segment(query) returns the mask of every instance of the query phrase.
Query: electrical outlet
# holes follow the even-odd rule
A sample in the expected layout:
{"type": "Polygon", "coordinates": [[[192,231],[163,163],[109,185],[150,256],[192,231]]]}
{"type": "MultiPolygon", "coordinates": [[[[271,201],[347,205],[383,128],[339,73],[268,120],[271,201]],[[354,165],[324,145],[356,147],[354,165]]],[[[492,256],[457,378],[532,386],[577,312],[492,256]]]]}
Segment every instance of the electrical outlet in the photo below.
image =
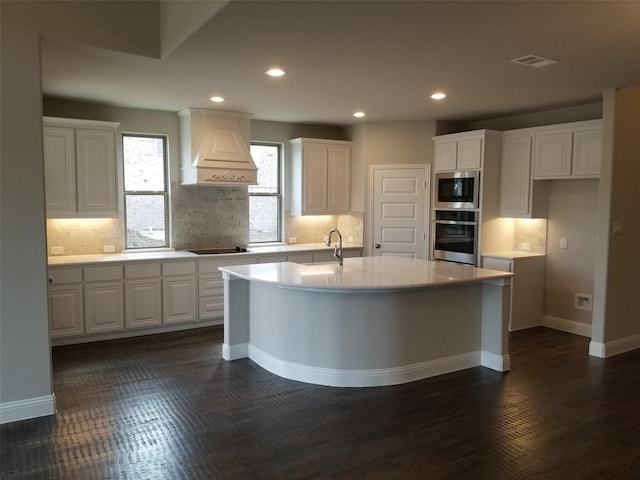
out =
{"type": "Polygon", "coordinates": [[[51,249],[51,255],[62,255],[64,252],[64,250],[62,246],[52,246],[51,249]]]}
{"type": "Polygon", "coordinates": [[[592,311],[592,295],[583,293],[575,293],[574,308],[588,311],[592,311]]]}
{"type": "Polygon", "coordinates": [[[297,242],[297,237],[289,237],[289,242],[287,243],[292,244],[296,244],[297,242]]]}
{"type": "Polygon", "coordinates": [[[522,242],[520,245],[521,250],[524,251],[529,251],[531,250],[530,243],[526,242],[522,242]]]}
{"type": "Polygon", "coordinates": [[[113,245],[104,245],[103,248],[104,253],[114,253],[115,251],[115,246],[113,245]]]}
{"type": "Polygon", "coordinates": [[[349,243],[353,243],[353,238],[354,237],[350,236],[347,238],[347,242],[349,243]]]}

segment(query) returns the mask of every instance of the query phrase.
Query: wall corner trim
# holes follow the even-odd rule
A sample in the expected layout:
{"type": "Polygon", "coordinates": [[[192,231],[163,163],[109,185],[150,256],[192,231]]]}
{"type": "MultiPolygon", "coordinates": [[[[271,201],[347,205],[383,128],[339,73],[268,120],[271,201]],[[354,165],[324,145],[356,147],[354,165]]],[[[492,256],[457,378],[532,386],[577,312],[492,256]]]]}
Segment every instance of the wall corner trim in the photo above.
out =
{"type": "Polygon", "coordinates": [[[56,407],[55,394],[45,396],[32,398],[16,401],[0,403],[0,424],[2,424],[39,417],[56,414],[56,407]]]}
{"type": "Polygon", "coordinates": [[[603,343],[590,342],[589,349],[589,355],[601,358],[606,358],[640,348],[640,334],[638,334],[603,343]]]}

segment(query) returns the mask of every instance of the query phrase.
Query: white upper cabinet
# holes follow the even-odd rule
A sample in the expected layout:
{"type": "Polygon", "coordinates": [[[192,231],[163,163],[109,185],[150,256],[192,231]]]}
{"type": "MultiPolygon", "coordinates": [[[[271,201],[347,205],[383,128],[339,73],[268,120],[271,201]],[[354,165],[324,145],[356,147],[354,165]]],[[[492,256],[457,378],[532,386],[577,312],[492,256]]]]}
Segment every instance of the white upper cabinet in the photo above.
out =
{"type": "Polygon", "coordinates": [[[572,166],[572,175],[579,177],[600,177],[602,153],[602,127],[600,126],[593,128],[578,129],[574,132],[573,139],[572,166]]]}
{"type": "Polygon", "coordinates": [[[291,140],[292,158],[292,193],[291,214],[296,215],[319,215],[343,213],[347,213],[350,207],[351,157],[351,142],[328,140],[300,138],[291,140]]]}
{"type": "Polygon", "coordinates": [[[47,216],[69,215],[77,212],[76,174],[75,131],[71,128],[44,126],[43,133],[44,161],[46,202],[47,216]]]}
{"type": "Polygon", "coordinates": [[[452,134],[435,137],[434,168],[435,172],[446,171],[469,170],[479,170],[482,168],[483,152],[483,143],[484,135],[477,132],[466,132],[458,134],[452,134]]]}
{"type": "Polygon", "coordinates": [[[534,162],[534,179],[590,178],[599,178],[600,172],[602,149],[602,124],[601,120],[595,120],[537,128],[535,133],[534,162]]]}
{"type": "Polygon", "coordinates": [[[542,181],[534,182],[532,176],[532,152],[534,137],[534,132],[530,130],[504,132],[503,138],[500,191],[500,217],[534,218],[546,216],[546,198],[547,182],[542,181]]]}
{"type": "Polygon", "coordinates": [[[113,217],[117,215],[117,196],[116,133],[117,123],[43,117],[43,136],[47,217],[52,218],[87,217],[113,217]]]}

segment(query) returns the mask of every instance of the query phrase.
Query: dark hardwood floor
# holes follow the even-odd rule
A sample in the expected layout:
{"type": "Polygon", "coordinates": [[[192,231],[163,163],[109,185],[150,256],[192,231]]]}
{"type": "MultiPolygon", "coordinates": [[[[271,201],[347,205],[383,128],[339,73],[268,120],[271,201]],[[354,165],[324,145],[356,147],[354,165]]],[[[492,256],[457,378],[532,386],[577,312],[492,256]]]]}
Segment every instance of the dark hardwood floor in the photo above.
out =
{"type": "Polygon", "coordinates": [[[226,362],[221,359],[222,327],[216,327],[161,335],[53,348],[53,369],[58,415],[3,425],[0,430],[1,479],[449,479],[640,479],[640,350],[603,360],[587,356],[588,339],[544,328],[531,329],[511,335],[512,371],[504,374],[480,367],[398,386],[374,388],[331,388],[289,381],[270,374],[248,360],[226,362]]]}

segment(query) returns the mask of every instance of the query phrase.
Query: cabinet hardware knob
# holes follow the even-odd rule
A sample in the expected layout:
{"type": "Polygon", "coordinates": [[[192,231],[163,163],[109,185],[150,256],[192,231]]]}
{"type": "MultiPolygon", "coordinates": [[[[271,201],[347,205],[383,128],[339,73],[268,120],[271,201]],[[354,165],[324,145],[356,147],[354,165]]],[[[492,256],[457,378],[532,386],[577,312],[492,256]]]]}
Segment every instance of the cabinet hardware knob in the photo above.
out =
{"type": "Polygon", "coordinates": [[[53,283],[53,278],[52,276],[48,276],[48,283],[51,284],[53,283]]]}
{"type": "Polygon", "coordinates": [[[381,248],[381,244],[377,243],[374,245],[376,249],[380,249],[381,248]]]}

